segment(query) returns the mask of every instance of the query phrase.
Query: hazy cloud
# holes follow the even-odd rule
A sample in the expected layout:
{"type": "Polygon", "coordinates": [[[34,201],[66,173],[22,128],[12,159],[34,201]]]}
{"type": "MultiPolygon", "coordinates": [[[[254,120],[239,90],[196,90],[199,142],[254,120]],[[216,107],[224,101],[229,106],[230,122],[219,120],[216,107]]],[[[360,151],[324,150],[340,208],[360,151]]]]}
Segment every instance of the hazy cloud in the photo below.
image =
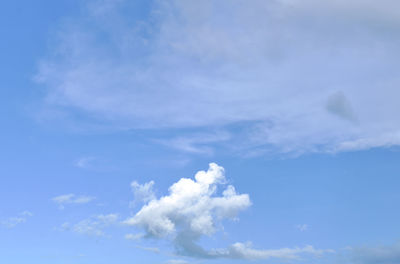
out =
{"type": "Polygon", "coordinates": [[[299,231],[303,232],[308,230],[309,228],[310,227],[306,224],[298,224],[300,225],[296,225],[296,227],[299,231]]]}
{"type": "Polygon", "coordinates": [[[72,231],[80,234],[92,236],[105,236],[104,229],[108,227],[117,223],[119,216],[116,214],[109,214],[105,215],[101,214],[102,215],[97,215],[81,221],[75,224],[71,224],[67,222],[61,225],[61,230],[72,231]]]}
{"type": "Polygon", "coordinates": [[[190,263],[184,260],[178,259],[171,259],[173,260],[169,260],[165,263],[168,264],[188,264],[190,263]]]}
{"type": "MultiPolygon", "coordinates": [[[[352,0],[326,1],[307,0],[235,1],[223,0],[187,1],[177,0],[155,1],[150,11],[140,21],[130,18],[128,1],[90,1],[86,13],[60,28],[54,53],[41,60],[36,80],[47,87],[46,105],[52,108],[81,112],[114,128],[179,128],[202,127],[218,131],[222,128],[229,128],[230,137],[215,140],[231,140],[234,144],[254,153],[283,152],[345,151],[385,146],[399,145],[400,126],[397,120],[400,113],[398,103],[400,79],[397,74],[400,56],[398,32],[400,3],[393,0],[371,1],[352,0]],[[230,129],[231,125],[247,121],[245,130],[230,129]]],[[[195,136],[159,141],[174,148],[193,153],[208,153],[215,141],[198,141],[195,136]]]]}
{"type": "Polygon", "coordinates": [[[94,200],[95,198],[96,197],[80,195],[70,194],[64,194],[66,195],[62,195],[52,198],[51,200],[56,203],[58,204],[60,209],[64,209],[64,206],[67,204],[85,204],[90,202],[94,200]]]}
{"type": "Polygon", "coordinates": [[[23,223],[27,222],[28,218],[32,217],[33,215],[31,212],[27,211],[23,211],[17,216],[8,218],[3,220],[0,220],[0,225],[7,228],[13,228],[18,225],[23,223]]]}
{"type": "Polygon", "coordinates": [[[127,240],[138,240],[144,237],[144,235],[142,234],[127,234],[123,237],[127,240]]]}
{"type": "Polygon", "coordinates": [[[317,257],[321,257],[324,253],[334,253],[334,250],[318,250],[311,246],[306,246],[302,248],[297,247],[293,248],[270,249],[266,250],[262,250],[254,249],[250,243],[245,244],[241,243],[235,243],[227,249],[221,250],[216,250],[210,253],[216,257],[223,257],[235,259],[246,259],[250,260],[265,259],[275,258],[276,259],[282,259],[293,260],[300,259],[304,255],[309,255],[317,257]]]}
{"type": "Polygon", "coordinates": [[[183,135],[178,137],[160,140],[156,140],[156,142],[181,151],[190,153],[199,154],[206,154],[208,155],[213,154],[213,149],[210,144],[227,141],[231,138],[230,134],[226,132],[216,132],[218,133],[208,134],[205,133],[201,134],[183,135]]]}
{"type": "Polygon", "coordinates": [[[343,93],[339,92],[336,93],[329,96],[326,106],[326,109],[331,113],[338,116],[338,117],[351,121],[356,121],[356,118],[351,105],[350,103],[343,93]]]}
{"type": "Polygon", "coordinates": [[[158,254],[161,252],[159,248],[153,247],[146,247],[136,246],[137,248],[147,251],[158,254]]]}
{"type": "Polygon", "coordinates": [[[137,202],[143,202],[145,203],[151,200],[155,199],[155,195],[153,189],[154,181],[151,181],[144,184],[140,184],[135,181],[134,180],[131,184],[131,187],[134,194],[134,199],[133,204],[137,202]]]}
{"type": "Polygon", "coordinates": [[[398,243],[391,246],[369,247],[355,247],[350,249],[351,262],[355,264],[395,264],[400,263],[400,244],[398,243]]]}
{"type": "Polygon", "coordinates": [[[94,157],[83,157],[79,159],[75,162],[75,166],[81,168],[86,169],[91,167],[92,163],[95,159],[94,157]]]}

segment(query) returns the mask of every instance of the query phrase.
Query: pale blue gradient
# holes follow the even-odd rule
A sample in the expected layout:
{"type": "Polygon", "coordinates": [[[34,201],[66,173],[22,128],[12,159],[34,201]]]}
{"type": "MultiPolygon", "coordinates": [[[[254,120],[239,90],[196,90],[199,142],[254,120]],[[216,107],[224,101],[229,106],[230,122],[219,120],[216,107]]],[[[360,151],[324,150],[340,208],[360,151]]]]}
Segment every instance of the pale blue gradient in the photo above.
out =
{"type": "MultiPolygon", "coordinates": [[[[51,88],[35,81],[40,63],[47,59],[58,45],[56,35],[75,18],[81,21],[88,1],[63,0],[57,1],[39,0],[35,1],[3,1],[0,5],[0,120],[1,126],[0,149],[0,262],[9,264],[116,263],[166,263],[170,260],[184,260],[190,263],[254,263],[250,260],[237,259],[200,259],[193,257],[175,255],[173,244],[167,239],[145,239],[130,241],[123,238],[127,233],[140,234],[140,229],[126,226],[120,223],[140,210],[141,204],[132,204],[134,197],[130,185],[133,180],[143,184],[153,180],[156,197],[166,195],[170,186],[182,178],[193,178],[197,171],[207,169],[210,162],[215,162],[224,167],[228,183],[234,185],[238,193],[249,194],[252,206],[238,215],[238,221],[224,220],[215,235],[201,238],[200,244],[207,249],[225,248],[234,243],[251,241],[254,248],[262,250],[312,246],[317,249],[330,249],[336,252],[323,254],[320,258],[309,257],[288,263],[392,264],[400,262],[400,249],[396,246],[400,237],[400,192],[400,154],[395,137],[379,138],[376,143],[355,147],[356,151],[327,151],[325,137],[304,130],[305,136],[293,139],[300,147],[284,152],[285,146],[260,140],[255,128],[261,122],[263,130],[270,120],[237,120],[219,125],[208,122],[201,124],[166,127],[132,125],[130,119],[119,116],[114,119],[103,116],[101,112],[83,110],[73,105],[49,105],[45,102],[51,88]],[[85,219],[105,214],[118,214],[118,221],[104,228],[104,236],[91,236],[62,228],[63,223],[75,224],[85,219]],[[71,194],[95,197],[91,202],[65,204],[62,209],[51,198],[71,194]],[[25,221],[10,227],[3,223],[20,215],[25,211],[33,213],[25,221]],[[304,146],[298,142],[313,135],[319,138],[304,146]],[[253,132],[257,135],[253,142],[249,137],[253,132]],[[386,252],[374,250],[381,246],[386,252]],[[308,227],[300,231],[302,224],[308,227]]],[[[133,2],[123,12],[132,24],[150,19],[152,1],[133,2]]],[[[399,122],[392,115],[385,119],[382,135],[394,131],[399,122]]],[[[344,118],[336,132],[359,120],[352,116],[344,118]]],[[[391,72],[376,72],[376,79],[394,78],[391,72]]],[[[380,128],[360,135],[375,139],[380,128]]],[[[255,263],[287,263],[280,260],[254,260],[255,263]]],[[[352,82],[366,84],[365,76],[353,77],[352,82]]],[[[353,60],[349,59],[350,67],[364,67],[353,60]]],[[[107,46],[107,39],[98,38],[99,46],[107,46]]],[[[382,65],[396,64],[383,56],[382,65]]],[[[142,48],[143,56],[153,51],[142,48]]],[[[353,113],[347,107],[345,113],[353,113]]],[[[392,30],[397,33],[397,24],[392,30]]]]}

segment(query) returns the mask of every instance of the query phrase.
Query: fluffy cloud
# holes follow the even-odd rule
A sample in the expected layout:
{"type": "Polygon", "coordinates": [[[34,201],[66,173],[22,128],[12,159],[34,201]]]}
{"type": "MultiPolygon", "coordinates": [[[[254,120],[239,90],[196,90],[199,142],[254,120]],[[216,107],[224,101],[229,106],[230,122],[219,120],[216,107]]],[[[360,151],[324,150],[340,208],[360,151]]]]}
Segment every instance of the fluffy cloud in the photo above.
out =
{"type": "MultiPolygon", "coordinates": [[[[397,118],[400,113],[398,102],[400,81],[396,72],[399,66],[398,23],[400,4],[395,0],[372,1],[350,0],[346,1],[286,0],[270,1],[259,0],[243,1],[217,0],[194,1],[169,0],[152,2],[152,10],[139,21],[129,16],[130,1],[91,1],[83,19],[76,18],[60,30],[55,53],[42,60],[36,79],[48,88],[47,105],[61,109],[87,112],[90,116],[119,128],[134,127],[148,128],[171,127],[177,128],[203,127],[229,130],[233,134],[229,139],[258,150],[272,150],[282,152],[343,151],[400,144],[400,128],[397,118]],[[231,129],[230,125],[246,123],[245,129],[231,129]]],[[[210,152],[208,147],[194,148],[191,140],[170,140],[172,146],[191,152],[210,152]]]]}
{"type": "Polygon", "coordinates": [[[171,186],[169,190],[170,194],[159,199],[154,199],[149,202],[133,217],[127,220],[126,223],[144,228],[148,235],[154,237],[165,237],[169,235],[178,233],[178,236],[189,233],[193,234],[195,238],[204,235],[209,235],[215,233],[215,221],[227,218],[234,218],[238,212],[250,206],[250,200],[247,194],[237,194],[233,186],[229,185],[223,193],[222,197],[213,197],[217,190],[217,185],[225,182],[224,172],[223,168],[212,162],[208,171],[199,171],[195,176],[194,180],[186,178],[181,179],[176,183],[171,186]],[[180,231],[184,228],[184,232],[180,231]]]}
{"type": "Polygon", "coordinates": [[[2,220],[0,221],[0,225],[5,227],[8,228],[13,228],[18,225],[24,223],[28,220],[28,218],[33,216],[33,214],[31,212],[27,211],[22,211],[18,216],[7,218],[9,219],[2,220]]]}
{"type": "Polygon", "coordinates": [[[197,243],[202,236],[211,236],[216,232],[223,219],[235,219],[239,212],[249,207],[251,203],[248,194],[238,194],[233,186],[229,184],[219,196],[217,187],[226,184],[226,179],[224,173],[224,168],[214,163],[210,163],[208,171],[198,171],[193,179],[183,178],[169,187],[169,194],[158,199],[152,199],[147,203],[132,217],[126,220],[125,224],[142,228],[146,233],[145,237],[150,237],[158,239],[172,239],[178,254],[194,257],[203,258],[261,259],[275,258],[284,259],[296,259],[303,254],[320,255],[326,251],[317,250],[310,246],[302,248],[288,248],[273,250],[259,250],[252,248],[250,244],[236,243],[225,249],[216,249],[206,250],[197,243]]]}
{"type": "Polygon", "coordinates": [[[63,230],[67,230],[75,232],[80,234],[92,236],[105,236],[104,229],[112,225],[116,224],[119,218],[117,214],[108,214],[106,215],[99,215],[93,216],[87,219],[85,219],[75,224],[71,224],[67,222],[62,225],[61,228],[63,230]]]}
{"type": "Polygon", "coordinates": [[[58,204],[60,209],[63,209],[66,204],[83,204],[88,203],[95,199],[95,197],[71,194],[65,194],[67,195],[62,195],[55,197],[51,199],[52,201],[58,204]]]}

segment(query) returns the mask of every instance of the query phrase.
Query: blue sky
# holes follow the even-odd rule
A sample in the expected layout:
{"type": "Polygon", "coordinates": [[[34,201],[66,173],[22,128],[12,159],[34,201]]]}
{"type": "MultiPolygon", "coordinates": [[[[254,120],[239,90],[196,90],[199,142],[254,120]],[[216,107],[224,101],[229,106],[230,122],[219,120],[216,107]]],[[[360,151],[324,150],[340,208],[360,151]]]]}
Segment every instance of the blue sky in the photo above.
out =
{"type": "Polygon", "coordinates": [[[128,1],[124,0],[4,1],[0,4],[1,63],[0,80],[0,166],[0,260],[5,263],[160,263],[173,264],[196,263],[284,263],[400,264],[399,159],[400,130],[399,81],[396,70],[399,66],[399,3],[391,0],[375,1],[349,0],[345,1],[283,0],[128,1]]]}

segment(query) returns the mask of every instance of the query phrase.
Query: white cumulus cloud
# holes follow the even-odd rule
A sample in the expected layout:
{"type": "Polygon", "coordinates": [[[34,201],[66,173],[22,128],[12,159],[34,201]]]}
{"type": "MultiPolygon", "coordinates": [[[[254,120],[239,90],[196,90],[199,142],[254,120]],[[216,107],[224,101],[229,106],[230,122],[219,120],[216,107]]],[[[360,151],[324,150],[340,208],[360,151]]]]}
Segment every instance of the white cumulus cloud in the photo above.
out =
{"type": "Polygon", "coordinates": [[[227,181],[225,177],[224,168],[214,163],[210,163],[208,171],[200,171],[196,173],[194,179],[184,178],[170,186],[168,195],[150,200],[132,217],[125,220],[125,224],[142,228],[146,233],[145,237],[172,240],[178,254],[194,257],[203,258],[261,259],[275,258],[284,259],[295,259],[303,254],[320,255],[327,251],[314,249],[311,245],[303,248],[288,248],[272,250],[259,250],[252,248],[250,244],[236,243],[225,249],[204,249],[197,243],[202,236],[211,236],[216,232],[224,219],[236,219],[239,212],[244,210],[250,206],[251,202],[248,194],[238,194],[233,185],[227,185],[219,196],[218,187],[226,185],[227,181]]]}
{"type": "Polygon", "coordinates": [[[249,207],[251,203],[248,194],[236,194],[233,186],[228,186],[221,197],[213,197],[217,190],[217,185],[225,182],[224,172],[223,168],[212,162],[208,171],[199,171],[195,176],[194,180],[186,178],[180,180],[171,186],[169,190],[170,194],[159,199],[154,199],[150,201],[133,217],[126,220],[126,224],[139,226],[143,227],[149,236],[162,237],[177,233],[183,227],[194,234],[201,235],[211,234],[215,232],[215,221],[226,218],[234,218],[238,212],[249,207]]]}

